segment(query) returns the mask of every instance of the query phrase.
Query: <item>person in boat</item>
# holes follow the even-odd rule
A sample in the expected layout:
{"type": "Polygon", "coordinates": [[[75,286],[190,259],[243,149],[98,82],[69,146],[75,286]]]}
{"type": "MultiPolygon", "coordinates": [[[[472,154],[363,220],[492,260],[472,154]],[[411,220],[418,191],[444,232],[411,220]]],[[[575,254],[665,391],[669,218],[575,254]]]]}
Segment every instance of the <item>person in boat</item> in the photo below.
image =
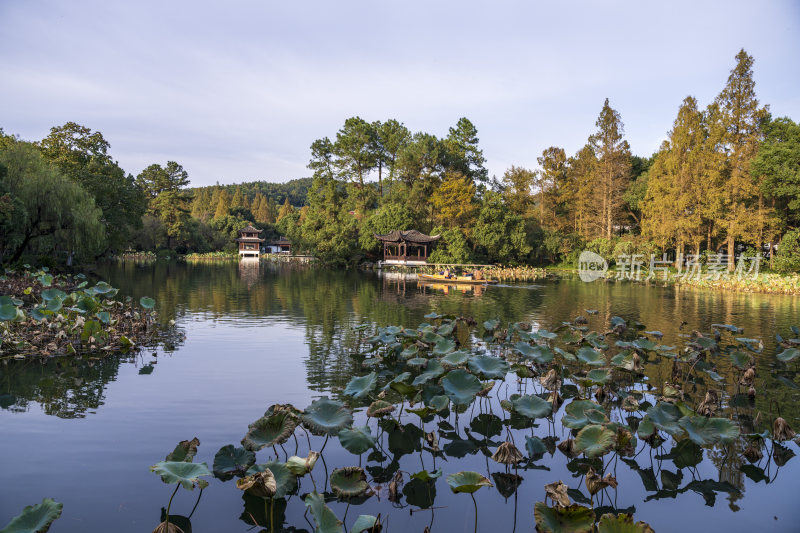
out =
{"type": "Polygon", "coordinates": [[[452,277],[451,271],[449,269],[445,269],[443,273],[446,280],[447,279],[451,279],[452,277]]]}

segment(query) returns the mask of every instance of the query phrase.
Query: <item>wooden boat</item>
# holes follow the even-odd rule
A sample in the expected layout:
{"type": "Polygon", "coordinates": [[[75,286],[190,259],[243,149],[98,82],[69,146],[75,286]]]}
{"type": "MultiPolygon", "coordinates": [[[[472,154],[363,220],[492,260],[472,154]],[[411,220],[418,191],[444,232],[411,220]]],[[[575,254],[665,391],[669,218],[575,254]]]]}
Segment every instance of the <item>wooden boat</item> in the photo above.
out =
{"type": "Polygon", "coordinates": [[[484,279],[476,279],[472,276],[459,276],[451,275],[449,278],[442,274],[418,274],[418,280],[421,281],[434,283],[453,284],[471,284],[475,285],[496,284],[498,280],[484,279]]]}

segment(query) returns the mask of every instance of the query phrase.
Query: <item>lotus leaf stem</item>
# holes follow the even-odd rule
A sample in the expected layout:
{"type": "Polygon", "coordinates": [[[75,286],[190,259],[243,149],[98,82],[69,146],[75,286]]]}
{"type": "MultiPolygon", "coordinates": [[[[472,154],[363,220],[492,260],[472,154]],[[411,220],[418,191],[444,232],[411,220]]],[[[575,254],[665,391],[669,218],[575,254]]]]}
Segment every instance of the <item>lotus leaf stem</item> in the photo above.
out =
{"type": "Polygon", "coordinates": [[[175,490],[173,492],[169,500],[167,509],[166,510],[166,517],[165,522],[167,526],[167,531],[169,528],[169,518],[171,506],[172,501],[180,486],[180,484],[176,484],[175,490]]]}
{"type": "Polygon", "coordinates": [[[203,493],[204,488],[201,488],[197,499],[195,504],[187,518],[191,519],[192,516],[198,505],[203,493]]]}
{"type": "Polygon", "coordinates": [[[325,440],[322,447],[319,452],[321,455],[324,450],[327,444],[329,437],[329,435],[326,435],[325,440]]]}
{"type": "Polygon", "coordinates": [[[474,493],[470,493],[474,506],[475,512],[475,518],[474,533],[477,533],[478,515],[478,510],[476,501],[474,497],[474,493]]]}

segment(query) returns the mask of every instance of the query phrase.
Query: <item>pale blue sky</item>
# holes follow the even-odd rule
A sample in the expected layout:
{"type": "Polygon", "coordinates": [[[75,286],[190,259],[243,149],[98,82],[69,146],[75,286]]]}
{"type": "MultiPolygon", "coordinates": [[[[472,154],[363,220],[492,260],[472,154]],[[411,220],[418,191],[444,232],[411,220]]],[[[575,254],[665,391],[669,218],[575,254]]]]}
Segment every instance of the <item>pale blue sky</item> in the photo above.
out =
{"type": "Polygon", "coordinates": [[[606,96],[621,114],[633,153],[646,156],[655,151],[671,126],[681,100],[691,93],[705,107],[722,88],[740,47],[754,56],[758,97],[777,115],[800,119],[800,1],[629,1],[502,2],[364,1],[312,2],[84,1],[0,0],[0,128],[32,141],[44,137],[52,126],[74,121],[102,132],[124,170],[136,174],[152,162],[178,161],[189,171],[193,186],[261,179],[278,182],[307,175],[308,147],[315,138],[334,135],[346,117],[357,115],[369,121],[396,118],[412,130],[442,135],[464,115],[476,125],[490,173],[500,176],[511,165],[536,167],[536,157],[549,145],[563,146],[570,155],[585,143],[606,96]]]}

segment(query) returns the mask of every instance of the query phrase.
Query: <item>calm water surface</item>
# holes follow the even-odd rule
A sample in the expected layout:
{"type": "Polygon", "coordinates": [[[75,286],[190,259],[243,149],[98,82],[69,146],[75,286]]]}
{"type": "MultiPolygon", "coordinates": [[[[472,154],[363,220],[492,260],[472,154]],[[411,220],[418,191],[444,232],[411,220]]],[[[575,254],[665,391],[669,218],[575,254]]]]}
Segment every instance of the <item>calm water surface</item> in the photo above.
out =
{"type": "MultiPolygon", "coordinates": [[[[746,409],[753,431],[768,426],[757,414],[780,412],[795,429],[800,429],[800,379],[791,371],[796,365],[773,372],[774,334],[790,335],[790,325],[800,323],[800,298],[703,292],[625,284],[584,283],[566,280],[446,292],[368,273],[347,273],[253,265],[128,264],[104,267],[100,275],[127,295],[155,297],[164,318],[174,318],[186,337],[179,345],[94,361],[65,359],[0,366],[0,453],[3,475],[0,487],[0,527],[26,506],[50,497],[65,504],[63,515],[51,528],[52,533],[93,531],[148,532],[155,526],[172,490],[147,468],[165,457],[178,441],[197,437],[202,441],[195,461],[211,464],[217,450],[228,443],[238,445],[248,426],[273,403],[290,403],[302,408],[321,395],[336,396],[354,374],[363,374],[351,357],[359,337],[351,328],[362,323],[416,327],[430,311],[473,317],[477,320],[529,321],[547,329],[597,308],[589,326],[601,331],[613,314],[636,320],[664,333],[664,344],[680,342],[677,334],[695,329],[707,332],[713,322],[742,326],[747,337],[763,337],[768,355],[758,361],[760,397],[746,409]]],[[[644,451],[632,465],[620,461],[613,466],[620,486],[599,504],[632,511],[659,531],[797,531],[800,527],[800,460],[788,453],[757,482],[739,471],[742,461],[714,448],[695,467],[644,451]],[[741,492],[707,491],[704,480],[729,483],[741,492]]],[[[560,479],[573,488],[583,480],[568,470],[565,457],[558,452],[527,471],[515,497],[505,498],[494,488],[479,491],[479,531],[533,531],[533,504],[544,499],[543,485],[560,479]]],[[[474,516],[468,495],[452,495],[443,478],[437,481],[434,509],[409,513],[415,507],[374,497],[347,510],[344,503],[328,503],[340,519],[347,513],[347,528],[360,513],[389,515],[389,531],[421,531],[432,522],[432,531],[473,531],[474,516]]],[[[211,480],[192,518],[193,532],[249,531],[243,497],[232,481],[211,480]]],[[[436,461],[446,474],[465,469],[494,474],[504,469],[478,453],[461,458],[445,457],[436,461]]],[[[285,527],[312,530],[303,517],[303,502],[295,495],[287,503],[285,527]]],[[[358,458],[331,444],[324,450],[327,468],[356,464],[358,458]]],[[[413,453],[399,458],[401,470],[433,469],[430,454],[413,453]]],[[[197,492],[179,491],[171,512],[186,516],[195,504],[197,492]]],[[[669,378],[669,366],[648,368],[649,380],[658,385],[669,378]]],[[[719,373],[732,372],[727,361],[719,361],[719,373]]],[[[260,451],[257,460],[264,462],[269,450],[260,451]]],[[[798,447],[789,441],[787,448],[792,455],[798,447]]],[[[536,434],[548,432],[544,422],[536,434]]],[[[368,473],[380,478],[379,468],[368,473]]],[[[292,440],[285,447],[293,454],[292,440]]]]}

